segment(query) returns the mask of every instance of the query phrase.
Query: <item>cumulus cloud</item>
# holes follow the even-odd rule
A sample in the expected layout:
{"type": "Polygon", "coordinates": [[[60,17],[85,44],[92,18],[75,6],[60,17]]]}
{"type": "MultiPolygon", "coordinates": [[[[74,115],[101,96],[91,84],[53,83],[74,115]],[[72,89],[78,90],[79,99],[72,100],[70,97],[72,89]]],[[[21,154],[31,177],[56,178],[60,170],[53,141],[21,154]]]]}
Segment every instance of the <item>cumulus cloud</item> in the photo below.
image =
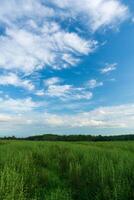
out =
{"type": "Polygon", "coordinates": [[[134,121],[134,104],[128,104],[126,105],[115,106],[107,107],[100,107],[95,109],[88,112],[82,112],[78,114],[62,115],[53,114],[47,113],[45,115],[45,123],[50,125],[52,126],[56,126],[75,127],[90,127],[109,128],[134,128],[133,119],[134,121]]]}
{"type": "Polygon", "coordinates": [[[28,80],[24,80],[20,79],[20,78],[17,74],[13,73],[9,73],[5,75],[0,75],[0,85],[7,86],[9,85],[17,87],[21,87],[26,89],[30,91],[34,90],[35,87],[34,86],[32,82],[28,80]]]}
{"type": "MultiPolygon", "coordinates": [[[[9,127],[12,126],[12,128],[17,127],[21,129],[22,130],[28,125],[33,131],[33,126],[37,128],[38,127],[42,127],[44,131],[46,127],[48,128],[52,128],[56,129],[58,127],[64,129],[62,130],[68,129],[70,130],[74,128],[101,128],[99,129],[107,128],[111,128],[109,129],[116,128],[130,128],[128,129],[134,128],[134,123],[133,125],[134,117],[134,104],[126,104],[117,106],[101,107],[96,108],[87,112],[80,112],[76,114],[59,114],[47,112],[42,112],[41,114],[38,110],[34,110],[36,106],[32,104],[31,109],[26,111],[26,109],[22,109],[20,115],[20,110],[18,107],[23,105],[20,102],[16,104],[20,105],[18,106],[15,105],[14,110],[14,112],[11,108],[12,112],[7,114],[6,111],[7,109],[3,110],[2,111],[0,106],[1,111],[0,116],[0,123],[3,124],[9,131],[9,127]],[[15,110],[19,110],[19,113],[16,113],[15,110]]],[[[12,104],[13,107],[15,102],[9,101],[13,103],[7,103],[4,105],[8,106],[9,110],[10,110],[12,104]]],[[[3,129],[1,125],[0,130],[3,129]]]]}
{"type": "Polygon", "coordinates": [[[7,114],[0,114],[0,123],[4,123],[9,122],[12,120],[12,117],[7,114]]]}
{"type": "Polygon", "coordinates": [[[72,85],[68,84],[64,84],[62,79],[61,79],[57,77],[53,77],[51,78],[44,81],[46,82],[44,82],[47,87],[45,92],[46,96],[52,97],[56,98],[55,97],[60,99],[63,100],[79,100],[84,99],[89,100],[91,99],[93,95],[92,92],[90,92],[88,88],[80,87],[76,87],[72,85]]]}
{"type": "Polygon", "coordinates": [[[103,27],[112,27],[118,24],[123,21],[128,17],[129,13],[127,6],[123,5],[119,0],[93,0],[95,1],[89,0],[76,1],[72,0],[62,0],[64,1],[58,0],[52,0],[51,2],[58,6],[59,8],[64,10],[64,12],[70,13],[68,14],[74,18],[76,18],[76,17],[87,21],[87,25],[94,31],[95,31],[103,27]]]}
{"type": "Polygon", "coordinates": [[[40,96],[44,96],[45,94],[44,90],[43,89],[41,90],[37,90],[35,93],[35,95],[40,96]]]}
{"type": "MultiPolygon", "coordinates": [[[[82,100],[89,103],[93,96],[92,92],[90,90],[103,85],[103,83],[91,78],[87,84],[80,86],[76,86],[72,84],[68,83],[58,77],[52,77],[44,81],[43,89],[41,84],[42,78],[38,84],[38,89],[34,86],[31,75],[43,69],[49,68],[52,69],[59,70],[76,66],[84,57],[93,53],[99,45],[99,42],[94,39],[93,40],[94,32],[103,29],[111,28],[115,27],[122,22],[128,17],[129,13],[128,7],[118,0],[84,0],[80,1],[68,0],[9,0],[0,1],[0,72],[3,72],[0,76],[0,86],[11,86],[20,87],[29,90],[39,97],[43,97],[47,99],[55,101],[59,99],[67,103],[82,100]],[[83,28],[81,32],[77,29],[83,28]],[[91,33],[87,35],[85,31],[89,32],[91,33]],[[69,29],[71,25],[74,29],[69,29]],[[27,79],[28,75],[31,79],[27,79]]],[[[47,113],[44,114],[44,101],[40,102],[34,100],[30,97],[19,99],[6,96],[4,98],[0,98],[0,122],[5,124],[7,128],[12,124],[22,124],[22,130],[27,123],[32,127],[36,123],[45,127],[46,125],[51,126],[88,127],[112,127],[116,126],[118,127],[132,125],[134,106],[132,105],[124,105],[116,107],[106,107],[95,109],[86,113],[82,112],[78,114],[62,115],[47,113]],[[122,109],[126,114],[122,114],[122,109]]],[[[117,65],[116,63],[112,64],[108,64],[101,70],[101,74],[105,74],[116,69],[117,65]]],[[[3,90],[1,94],[1,96],[5,96],[3,90]]],[[[46,109],[49,110],[49,105],[46,109]]]]}
{"type": "Polygon", "coordinates": [[[30,98],[29,97],[24,99],[15,99],[11,98],[7,97],[9,98],[0,98],[0,111],[3,112],[10,112],[8,113],[12,112],[15,113],[19,112],[18,113],[30,111],[35,109],[39,107],[40,105],[40,103],[39,102],[35,102],[30,98]]]}
{"type": "Polygon", "coordinates": [[[112,63],[114,64],[106,64],[106,66],[105,67],[101,69],[101,73],[104,74],[111,73],[109,72],[113,71],[117,69],[117,63],[112,63]]]}
{"type": "Polygon", "coordinates": [[[47,86],[49,86],[61,83],[62,80],[58,77],[53,77],[49,78],[45,80],[44,79],[44,84],[47,86]]]}
{"type": "Polygon", "coordinates": [[[52,85],[48,87],[46,94],[51,97],[58,97],[62,100],[77,100],[86,99],[88,100],[92,98],[93,94],[89,91],[88,91],[83,88],[79,88],[71,86],[73,85],[68,85],[66,84],[64,85],[52,85]]]}
{"type": "Polygon", "coordinates": [[[96,120],[88,119],[88,117],[84,117],[84,115],[82,112],[81,115],[69,116],[68,115],[62,116],[59,115],[46,113],[44,117],[44,123],[49,125],[51,126],[55,126],[72,127],[85,127],[98,126],[103,125],[103,122],[98,120],[96,120]]]}
{"type": "Polygon", "coordinates": [[[5,23],[11,25],[11,23],[16,22],[18,18],[20,19],[24,17],[28,17],[32,19],[44,17],[50,17],[54,15],[54,12],[52,8],[47,8],[49,7],[45,6],[42,5],[40,0],[27,0],[27,4],[25,1],[26,0],[9,0],[11,1],[6,0],[4,1],[2,1],[0,7],[0,21],[5,23]]]}

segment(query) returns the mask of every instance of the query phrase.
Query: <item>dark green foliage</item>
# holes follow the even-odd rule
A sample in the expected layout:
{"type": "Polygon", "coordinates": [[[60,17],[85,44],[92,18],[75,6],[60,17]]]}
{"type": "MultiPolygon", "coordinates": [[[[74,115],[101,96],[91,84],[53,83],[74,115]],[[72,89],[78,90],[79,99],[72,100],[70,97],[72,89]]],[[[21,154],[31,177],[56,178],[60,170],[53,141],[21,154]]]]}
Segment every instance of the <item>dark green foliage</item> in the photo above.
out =
{"type": "Polygon", "coordinates": [[[73,141],[71,142],[80,141],[95,141],[93,142],[102,141],[127,141],[134,140],[134,135],[120,135],[106,136],[96,135],[98,136],[90,135],[61,135],[47,134],[43,134],[45,135],[40,135],[32,136],[25,138],[15,138],[15,136],[3,138],[0,139],[13,140],[23,140],[40,141],[73,141]]]}
{"type": "Polygon", "coordinates": [[[73,141],[71,142],[80,141],[95,141],[93,142],[102,141],[129,141],[134,140],[134,135],[120,135],[106,136],[96,135],[98,136],[90,135],[61,135],[47,134],[43,134],[45,135],[40,135],[32,136],[25,138],[16,138],[15,136],[9,137],[0,138],[2,140],[23,140],[40,141],[73,141]]]}
{"type": "Polygon", "coordinates": [[[60,135],[48,134],[44,134],[46,135],[42,135],[32,136],[24,139],[27,139],[25,140],[41,141],[97,141],[95,142],[100,141],[125,141],[134,140],[134,135],[118,135],[110,136],[106,136],[96,135],[98,136],[90,135],[60,135]]]}
{"type": "Polygon", "coordinates": [[[134,198],[134,142],[81,142],[70,143],[64,142],[52,142],[6,141],[0,141],[0,200],[133,200],[134,198]]]}

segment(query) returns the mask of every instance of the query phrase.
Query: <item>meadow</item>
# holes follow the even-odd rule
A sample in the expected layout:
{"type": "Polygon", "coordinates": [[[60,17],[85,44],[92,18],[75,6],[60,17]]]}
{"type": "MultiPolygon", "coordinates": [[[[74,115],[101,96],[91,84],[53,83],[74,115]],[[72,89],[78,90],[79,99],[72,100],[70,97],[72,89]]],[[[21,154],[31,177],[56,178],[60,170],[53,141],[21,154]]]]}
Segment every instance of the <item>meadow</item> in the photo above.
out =
{"type": "Polygon", "coordinates": [[[15,141],[0,141],[0,200],[134,200],[134,142],[49,142],[15,141]]]}

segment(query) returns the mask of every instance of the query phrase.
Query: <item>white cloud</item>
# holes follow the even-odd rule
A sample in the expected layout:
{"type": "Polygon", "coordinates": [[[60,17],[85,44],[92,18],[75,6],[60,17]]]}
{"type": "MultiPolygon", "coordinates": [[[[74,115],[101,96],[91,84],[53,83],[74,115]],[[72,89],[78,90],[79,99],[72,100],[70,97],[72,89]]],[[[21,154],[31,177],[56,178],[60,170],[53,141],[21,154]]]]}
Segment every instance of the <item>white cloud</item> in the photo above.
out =
{"type": "Polygon", "coordinates": [[[97,87],[103,86],[103,82],[98,82],[97,80],[93,79],[92,79],[88,81],[87,86],[89,86],[89,88],[93,89],[97,87]]]}
{"type": "Polygon", "coordinates": [[[129,13],[127,6],[123,5],[119,0],[84,0],[80,1],[68,0],[62,0],[64,1],[58,0],[52,0],[51,2],[56,4],[59,8],[63,9],[64,12],[67,12],[70,17],[83,19],[84,23],[84,24],[87,23],[90,28],[94,31],[98,30],[100,28],[109,26],[108,27],[114,26],[125,20],[128,17],[129,13]],[[85,22],[84,20],[86,20],[86,22],[85,22]]]}
{"type": "Polygon", "coordinates": [[[34,71],[45,67],[50,66],[55,69],[59,69],[68,67],[73,66],[78,62],[81,55],[87,55],[93,52],[97,46],[97,42],[93,40],[88,40],[81,37],[75,32],[71,32],[67,30],[63,30],[58,23],[54,22],[51,17],[56,15],[53,9],[48,7],[44,5],[39,1],[28,0],[27,5],[23,0],[19,0],[19,2],[15,0],[11,0],[10,2],[6,0],[7,1],[1,2],[0,11],[1,9],[0,18],[1,26],[4,26],[5,30],[5,34],[0,36],[0,68],[13,69],[17,69],[26,73],[30,73],[34,71]]]}
{"type": "MultiPolygon", "coordinates": [[[[78,24],[80,21],[78,16],[84,16],[84,20],[89,22],[90,27],[94,30],[98,29],[101,27],[110,26],[124,20],[127,15],[127,7],[125,6],[117,0],[97,0],[93,1],[89,0],[78,1],[68,0],[59,1],[59,0],[48,1],[34,0],[28,0],[26,4],[24,0],[6,0],[1,2],[0,9],[0,24],[4,29],[4,34],[0,36],[0,68],[9,69],[11,70],[16,69],[25,73],[31,73],[34,71],[50,66],[54,69],[59,69],[71,67],[76,65],[80,60],[82,55],[89,55],[95,50],[98,45],[97,41],[92,40],[82,37],[78,33],[74,32],[70,32],[67,28],[63,30],[62,26],[60,26],[61,21],[69,19],[73,17],[77,16],[78,24]],[[54,17],[58,18],[58,23],[54,22],[54,17]],[[57,6],[50,6],[54,4],[57,6]]],[[[85,26],[85,22],[83,23],[85,26]]]]}
{"type": "Polygon", "coordinates": [[[9,122],[12,120],[12,117],[7,114],[0,114],[0,123],[4,123],[9,122]]]}
{"type": "Polygon", "coordinates": [[[46,92],[46,95],[50,97],[57,97],[62,100],[79,100],[83,99],[90,100],[92,98],[93,94],[89,91],[85,90],[84,88],[80,88],[74,87],[70,85],[53,85],[49,86],[46,92]]]}
{"type": "MultiPolygon", "coordinates": [[[[21,103],[16,103],[20,105],[18,106],[15,105],[14,109],[11,109],[13,112],[7,114],[6,111],[7,109],[3,110],[2,111],[0,106],[1,113],[0,111],[0,123],[9,130],[9,127],[16,128],[18,127],[23,130],[27,125],[33,130],[32,128],[36,126],[36,128],[41,127],[48,128],[58,128],[56,127],[63,128],[64,131],[67,127],[70,130],[74,128],[92,128],[90,127],[100,128],[100,130],[104,128],[126,128],[133,129],[134,127],[134,104],[129,104],[116,106],[102,107],[97,108],[88,112],[80,112],[77,114],[58,114],[46,112],[45,113],[41,113],[38,111],[33,109],[36,107],[32,105],[30,109],[26,110],[26,108],[21,110],[17,107],[21,106],[24,108],[21,103]],[[15,111],[15,110],[19,112],[15,112],[15,111]]],[[[9,106],[8,107],[10,111],[11,105],[14,106],[14,104],[11,100],[11,103],[6,103],[5,106],[9,106]]],[[[2,126],[1,125],[0,130],[2,130],[2,126]]]]}
{"type": "Polygon", "coordinates": [[[3,0],[5,1],[1,1],[0,8],[0,21],[5,23],[9,25],[10,25],[15,22],[19,19],[20,19],[24,17],[28,17],[31,19],[35,19],[35,18],[39,19],[41,18],[50,17],[54,16],[54,12],[55,13],[53,9],[42,5],[40,0],[27,0],[27,4],[25,1],[26,0],[13,0],[7,1],[9,0],[3,0]]]}
{"type": "Polygon", "coordinates": [[[83,116],[85,115],[81,113],[81,115],[71,116],[68,115],[64,116],[57,115],[53,114],[46,113],[44,119],[44,123],[49,125],[51,126],[55,126],[72,127],[89,127],[96,126],[94,127],[98,126],[96,127],[103,125],[103,122],[102,121],[89,119],[86,117],[83,116]]]}
{"type": "Polygon", "coordinates": [[[53,126],[73,127],[90,127],[109,128],[134,128],[133,119],[134,121],[134,104],[129,104],[125,105],[104,107],[100,107],[88,112],[82,112],[78,114],[63,115],[59,115],[47,113],[45,115],[45,123],[50,125],[53,126]]]}
{"type": "Polygon", "coordinates": [[[50,85],[47,90],[47,95],[51,97],[65,97],[68,93],[69,95],[71,88],[72,90],[72,86],[70,85],[50,85]]]}
{"type": "Polygon", "coordinates": [[[47,86],[56,85],[54,84],[59,84],[62,80],[58,77],[51,77],[53,78],[49,78],[45,80],[44,79],[44,84],[47,86]]]}
{"type": "Polygon", "coordinates": [[[117,66],[117,63],[112,63],[114,64],[106,64],[106,66],[105,67],[101,69],[101,73],[104,74],[106,74],[112,71],[116,70],[117,66]]]}
{"type": "Polygon", "coordinates": [[[2,112],[6,112],[10,113],[11,112],[16,113],[27,112],[35,109],[39,107],[40,105],[40,103],[34,102],[31,98],[19,99],[8,98],[10,97],[6,98],[0,98],[0,111],[2,112]]]}
{"type": "MultiPolygon", "coordinates": [[[[21,75],[28,75],[41,69],[44,69],[48,67],[54,69],[62,69],[74,66],[81,61],[82,57],[89,55],[95,51],[98,46],[98,41],[89,38],[90,34],[86,34],[83,28],[83,32],[79,32],[77,28],[88,25],[88,28],[93,32],[98,30],[116,26],[127,18],[129,12],[127,6],[126,6],[118,0],[83,0],[79,1],[73,0],[26,0],[5,0],[0,2],[0,25],[1,29],[0,38],[0,69],[4,75],[0,74],[0,85],[6,86],[7,85],[24,88],[32,92],[39,97],[46,97],[46,99],[53,99],[57,98],[67,103],[78,100],[90,100],[93,96],[92,92],[89,90],[103,85],[103,83],[93,79],[89,81],[88,85],[78,87],[64,82],[64,81],[57,77],[53,77],[44,81],[44,87],[37,90],[31,81],[26,79],[21,75]],[[74,28],[74,32],[69,29],[70,22],[74,28]],[[67,22],[68,26],[63,27],[63,22],[67,22]]],[[[16,99],[5,95],[5,97],[0,99],[0,122],[5,124],[5,128],[9,129],[10,125],[17,123],[22,125],[23,130],[26,124],[32,125],[37,124],[44,126],[47,125],[53,126],[86,127],[110,127],[133,126],[133,118],[134,110],[133,105],[124,105],[116,107],[108,107],[100,108],[84,113],[65,115],[49,114],[51,113],[41,114],[44,110],[45,105],[44,101],[40,102],[33,101],[32,98],[28,97],[24,99],[16,99]],[[41,105],[43,108],[41,113],[40,110],[41,105]]],[[[116,69],[117,65],[116,63],[107,65],[100,71],[104,74],[116,69]]],[[[49,111],[49,106],[45,109],[49,111]]],[[[0,92],[1,96],[5,94],[0,92]]]]}
{"type": "Polygon", "coordinates": [[[59,126],[64,125],[64,122],[65,118],[63,121],[62,117],[58,116],[59,115],[53,114],[45,113],[44,118],[44,123],[46,123],[48,125],[58,126],[61,125],[59,126]]]}
{"type": "Polygon", "coordinates": [[[45,80],[45,84],[47,87],[45,94],[50,97],[54,97],[58,98],[62,100],[79,100],[84,99],[89,100],[91,99],[93,95],[87,88],[81,87],[75,87],[72,85],[62,83],[63,81],[63,80],[57,77],[52,77],[52,78],[45,80]]]}
{"type": "Polygon", "coordinates": [[[41,90],[37,90],[35,93],[35,95],[40,96],[44,96],[45,94],[44,90],[43,89],[41,90]]]}
{"type": "Polygon", "coordinates": [[[0,85],[9,85],[17,87],[21,87],[26,89],[30,91],[34,90],[35,87],[34,86],[29,80],[24,80],[20,79],[20,77],[16,75],[18,74],[13,73],[9,73],[5,75],[0,75],[0,85]]]}
{"type": "Polygon", "coordinates": [[[44,123],[47,124],[51,126],[55,126],[72,127],[76,127],[93,126],[97,126],[102,123],[101,121],[93,120],[94,119],[89,119],[87,115],[86,118],[83,113],[74,115],[59,115],[55,114],[45,113],[44,119],[44,123]]]}
{"type": "Polygon", "coordinates": [[[86,40],[78,36],[76,33],[66,32],[60,28],[53,33],[51,29],[55,24],[46,22],[44,27],[37,27],[36,32],[27,30],[25,28],[19,29],[18,27],[14,28],[8,28],[6,31],[6,35],[0,37],[0,68],[11,69],[18,69],[18,70],[26,73],[30,73],[36,70],[40,69],[49,65],[50,66],[55,69],[59,69],[64,68],[64,63],[68,67],[74,65],[78,62],[78,57],[81,55],[85,55],[89,54],[94,51],[97,44],[97,42],[90,40],[86,40]],[[68,61],[64,58],[68,56],[68,61]]]}

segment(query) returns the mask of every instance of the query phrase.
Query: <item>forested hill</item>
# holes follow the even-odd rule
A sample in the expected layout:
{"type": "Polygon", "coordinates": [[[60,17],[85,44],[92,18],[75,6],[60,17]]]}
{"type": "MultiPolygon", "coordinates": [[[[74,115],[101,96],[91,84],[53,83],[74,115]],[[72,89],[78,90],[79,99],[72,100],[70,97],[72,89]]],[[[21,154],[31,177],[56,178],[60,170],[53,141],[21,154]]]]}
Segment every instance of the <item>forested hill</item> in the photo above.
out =
{"type": "Polygon", "coordinates": [[[44,135],[40,135],[30,136],[26,138],[16,138],[15,136],[11,137],[5,137],[0,139],[8,139],[6,140],[10,139],[15,140],[15,139],[19,140],[23,140],[40,141],[123,141],[134,140],[134,135],[122,135],[108,136],[104,136],[100,135],[96,136],[90,135],[62,135],[46,134],[42,134],[44,135]]]}
{"type": "Polygon", "coordinates": [[[27,140],[48,141],[114,141],[119,140],[119,141],[123,140],[121,141],[128,140],[134,140],[134,135],[124,135],[108,136],[104,136],[100,135],[96,136],[90,135],[59,135],[47,134],[43,134],[45,135],[40,135],[28,137],[26,138],[27,140]]]}

